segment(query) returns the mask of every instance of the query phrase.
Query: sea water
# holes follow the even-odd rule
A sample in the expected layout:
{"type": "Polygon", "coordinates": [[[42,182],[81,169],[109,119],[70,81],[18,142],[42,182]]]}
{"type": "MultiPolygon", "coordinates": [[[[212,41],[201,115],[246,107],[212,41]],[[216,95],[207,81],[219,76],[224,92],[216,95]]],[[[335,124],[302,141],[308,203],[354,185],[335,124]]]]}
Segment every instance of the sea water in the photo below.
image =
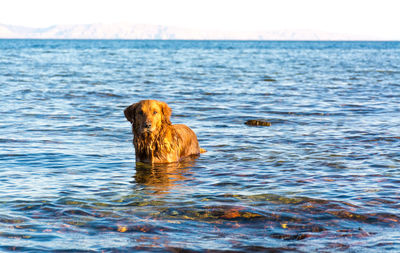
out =
{"type": "Polygon", "coordinates": [[[0,40],[0,251],[145,252],[213,251],[330,252],[345,251],[356,252],[400,252],[400,42],[288,42],[248,41],[124,41],[102,40],[0,40]],[[131,128],[123,113],[127,106],[143,99],[155,99],[167,102],[172,109],[171,122],[187,124],[196,132],[201,147],[208,150],[197,159],[175,164],[152,166],[135,162],[131,128]],[[261,120],[270,122],[270,126],[245,126],[247,120],[261,120]]]}

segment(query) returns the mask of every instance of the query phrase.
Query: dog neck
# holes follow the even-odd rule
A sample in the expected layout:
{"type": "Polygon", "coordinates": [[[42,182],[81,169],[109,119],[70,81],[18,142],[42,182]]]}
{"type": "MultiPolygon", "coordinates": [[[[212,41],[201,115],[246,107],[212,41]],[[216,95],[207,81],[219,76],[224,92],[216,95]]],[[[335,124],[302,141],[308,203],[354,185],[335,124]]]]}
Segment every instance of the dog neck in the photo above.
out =
{"type": "Polygon", "coordinates": [[[165,159],[164,156],[168,154],[171,149],[171,145],[173,145],[174,141],[167,141],[173,138],[173,136],[166,136],[167,134],[166,128],[162,128],[163,130],[155,132],[145,133],[138,134],[134,132],[134,137],[133,142],[135,149],[136,156],[136,160],[144,162],[149,162],[151,163],[156,161],[165,159]]]}

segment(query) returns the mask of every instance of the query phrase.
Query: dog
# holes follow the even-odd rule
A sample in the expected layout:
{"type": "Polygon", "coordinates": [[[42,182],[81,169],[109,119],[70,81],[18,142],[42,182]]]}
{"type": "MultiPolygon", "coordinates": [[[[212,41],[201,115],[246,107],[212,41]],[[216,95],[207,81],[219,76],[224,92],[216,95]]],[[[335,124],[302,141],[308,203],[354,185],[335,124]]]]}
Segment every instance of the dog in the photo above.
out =
{"type": "Polygon", "coordinates": [[[133,143],[135,149],[136,161],[147,163],[170,163],[177,162],[186,157],[198,155],[207,151],[200,149],[196,134],[187,126],[182,124],[172,125],[170,119],[172,111],[170,107],[164,102],[153,100],[143,100],[129,106],[123,111],[126,118],[132,125],[132,132],[134,136],[133,143]]]}

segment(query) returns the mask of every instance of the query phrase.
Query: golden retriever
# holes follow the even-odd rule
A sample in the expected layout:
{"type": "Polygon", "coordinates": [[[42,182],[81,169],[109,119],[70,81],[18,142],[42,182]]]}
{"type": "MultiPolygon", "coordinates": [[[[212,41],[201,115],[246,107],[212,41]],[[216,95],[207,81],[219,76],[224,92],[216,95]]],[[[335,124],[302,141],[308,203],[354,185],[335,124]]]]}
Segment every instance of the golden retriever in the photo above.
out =
{"type": "Polygon", "coordinates": [[[132,125],[132,131],[134,136],[133,140],[136,156],[136,161],[148,163],[165,163],[178,162],[183,158],[188,156],[195,155],[205,152],[205,149],[200,149],[196,135],[190,128],[182,124],[171,125],[170,118],[172,111],[168,105],[164,102],[153,100],[143,100],[127,107],[124,111],[125,116],[132,125]]]}

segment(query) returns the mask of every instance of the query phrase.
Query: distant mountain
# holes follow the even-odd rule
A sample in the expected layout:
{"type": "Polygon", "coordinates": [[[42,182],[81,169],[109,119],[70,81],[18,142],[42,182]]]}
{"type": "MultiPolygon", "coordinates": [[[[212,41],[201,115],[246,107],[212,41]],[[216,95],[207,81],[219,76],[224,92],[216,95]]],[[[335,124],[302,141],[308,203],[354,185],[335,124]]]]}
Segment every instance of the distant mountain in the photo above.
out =
{"type": "Polygon", "coordinates": [[[361,36],[306,30],[289,30],[271,31],[249,32],[205,30],[163,26],[159,25],[106,24],[68,25],[57,25],[45,28],[35,28],[7,25],[0,24],[0,38],[21,38],[44,39],[150,39],[165,40],[180,39],[185,40],[189,39],[196,40],[311,40],[315,41],[320,40],[378,40],[380,39],[366,36],[361,36]]]}

